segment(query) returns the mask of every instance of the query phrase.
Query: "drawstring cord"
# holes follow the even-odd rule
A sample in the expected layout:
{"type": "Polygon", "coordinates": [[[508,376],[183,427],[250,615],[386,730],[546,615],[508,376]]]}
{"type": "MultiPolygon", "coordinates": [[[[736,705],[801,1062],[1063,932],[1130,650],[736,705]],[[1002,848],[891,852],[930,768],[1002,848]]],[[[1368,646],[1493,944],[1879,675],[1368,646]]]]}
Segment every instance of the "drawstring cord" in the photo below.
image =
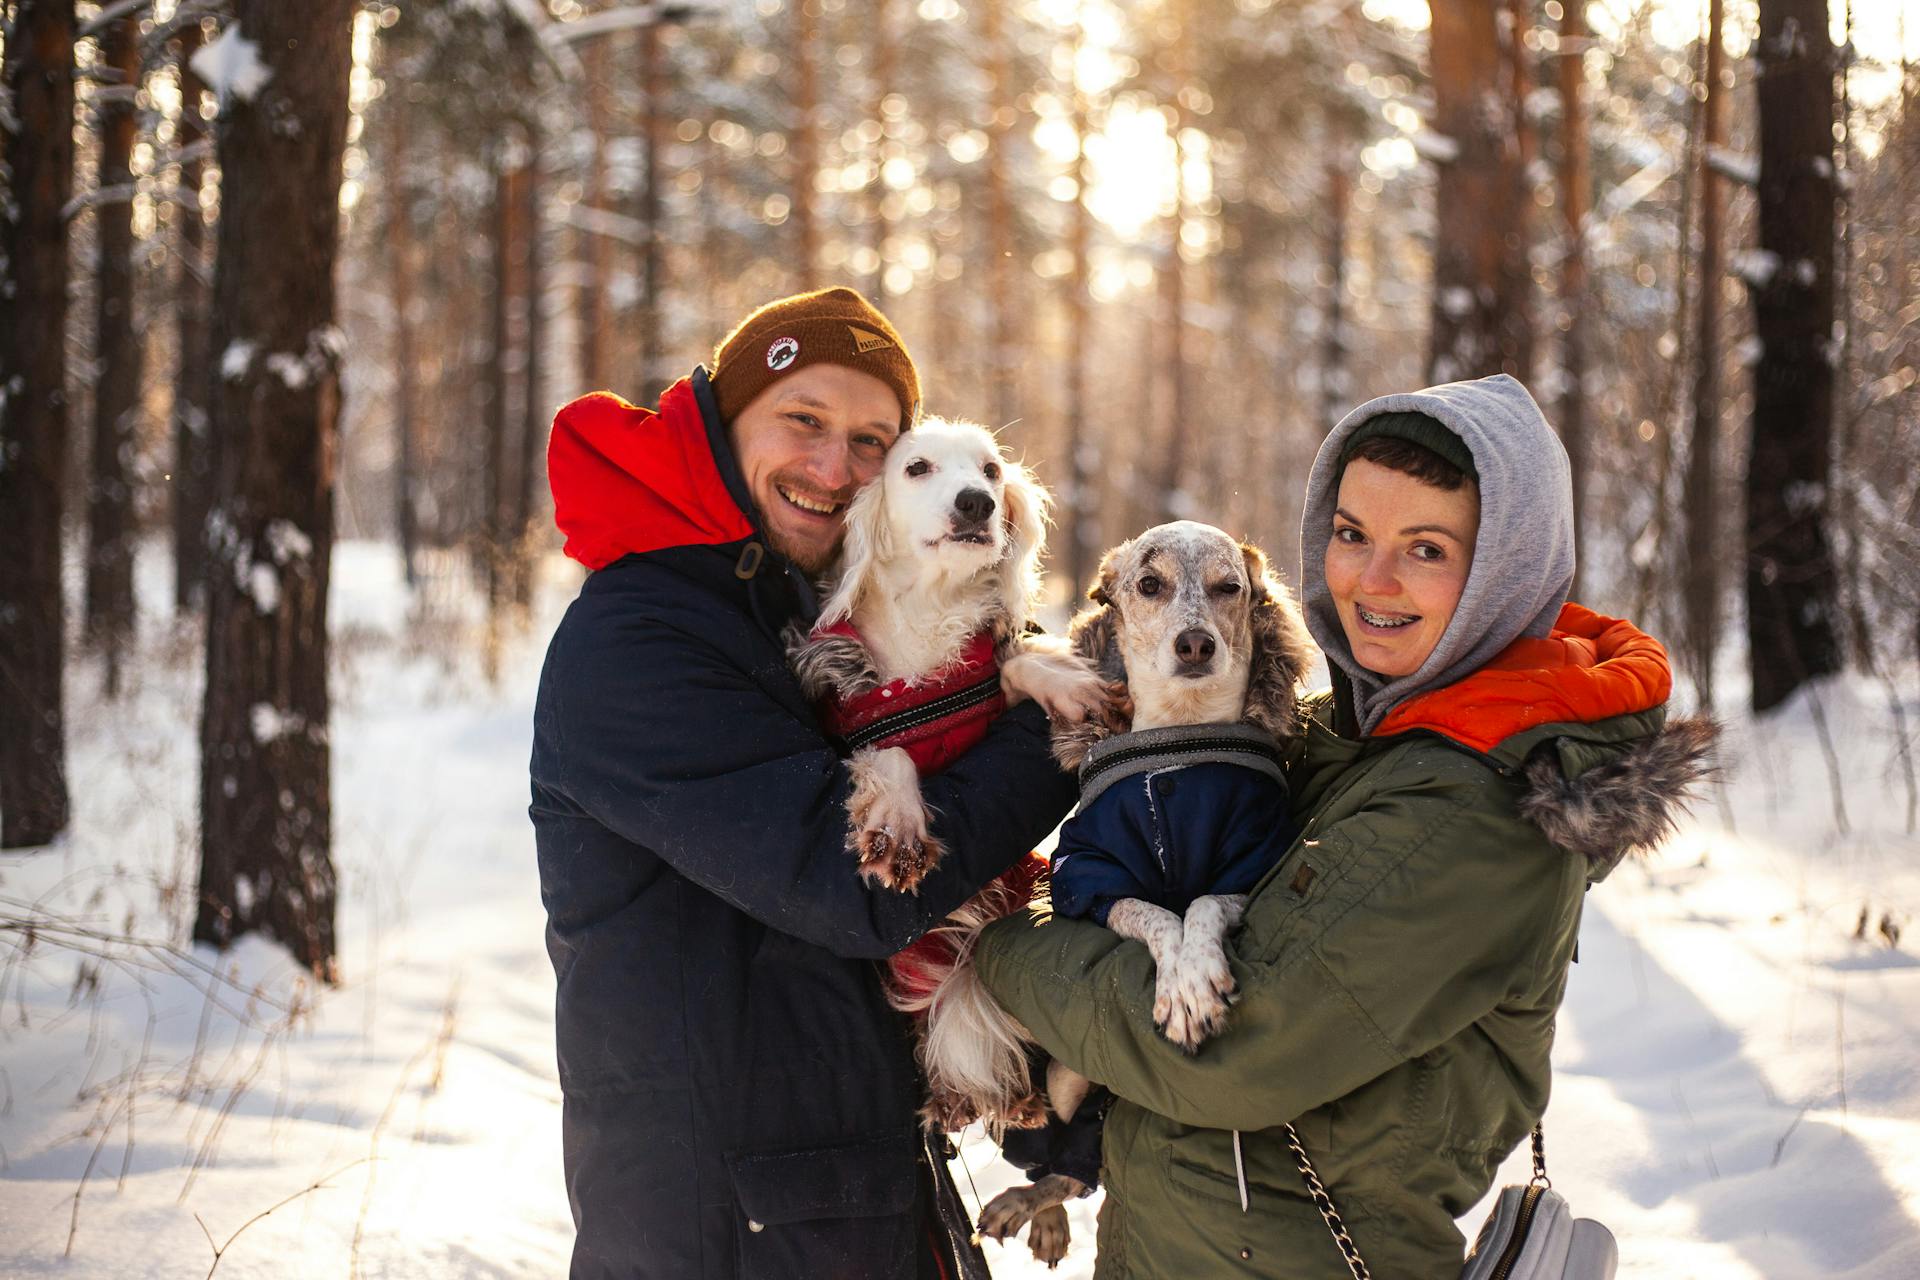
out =
{"type": "Polygon", "coordinates": [[[1240,1130],[1232,1130],[1234,1158],[1241,1207],[1243,1214],[1249,1213],[1250,1203],[1248,1184],[1244,1164],[1240,1130]]]}

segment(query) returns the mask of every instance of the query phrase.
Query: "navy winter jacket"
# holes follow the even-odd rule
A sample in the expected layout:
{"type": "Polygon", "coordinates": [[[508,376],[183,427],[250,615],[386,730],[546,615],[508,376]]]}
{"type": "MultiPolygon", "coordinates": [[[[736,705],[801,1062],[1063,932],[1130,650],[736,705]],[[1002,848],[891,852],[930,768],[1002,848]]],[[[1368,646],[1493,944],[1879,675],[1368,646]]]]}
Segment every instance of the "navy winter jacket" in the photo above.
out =
{"type": "Polygon", "coordinates": [[[761,542],[702,372],[665,393],[658,415],[602,394],[571,403],[556,420],[548,467],[569,552],[595,568],[552,639],[536,704],[531,804],[554,970],[566,1172],[577,1229],[574,1277],[909,1277],[931,1229],[915,1113],[922,1099],[905,1022],[883,1000],[873,961],[904,947],[1041,839],[1072,802],[1072,783],[1051,764],[1045,718],[1031,705],[1004,715],[978,747],[923,785],[949,856],[914,896],[866,886],[845,848],[849,780],[784,660],[780,627],[809,613],[809,591],[761,542]]]}
{"type": "Polygon", "coordinates": [[[1157,729],[1109,738],[1092,749],[1083,766],[1081,807],[1062,828],[1051,876],[1052,906],[1059,916],[1091,918],[1104,926],[1112,904],[1133,897],[1181,914],[1200,895],[1247,893],[1288,849],[1298,831],[1289,813],[1289,796],[1270,737],[1246,725],[1200,725],[1157,729]]]}

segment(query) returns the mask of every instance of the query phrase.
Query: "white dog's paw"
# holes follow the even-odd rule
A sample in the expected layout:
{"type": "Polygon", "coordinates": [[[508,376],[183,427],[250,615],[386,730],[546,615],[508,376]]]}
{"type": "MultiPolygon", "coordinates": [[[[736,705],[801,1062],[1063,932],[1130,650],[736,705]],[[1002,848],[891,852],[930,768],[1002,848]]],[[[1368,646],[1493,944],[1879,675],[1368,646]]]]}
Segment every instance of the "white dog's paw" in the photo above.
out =
{"type": "Polygon", "coordinates": [[[1065,723],[1106,722],[1114,718],[1114,700],[1111,688],[1082,657],[1069,653],[1026,652],[1014,655],[1002,665],[1002,685],[1012,703],[1028,697],[1039,703],[1051,719],[1065,723]]]}
{"type": "Polygon", "coordinates": [[[1182,947],[1174,964],[1161,968],[1156,979],[1155,1022],[1167,1039],[1189,1054],[1195,1053],[1205,1041],[1224,1027],[1228,1010],[1238,991],[1224,952],[1217,948],[1182,947]]]}
{"type": "Polygon", "coordinates": [[[944,856],[944,846],[930,833],[928,814],[919,791],[917,772],[905,750],[890,748],[856,755],[850,767],[855,787],[849,802],[850,820],[849,847],[859,856],[859,874],[886,887],[911,893],[944,856]]]}

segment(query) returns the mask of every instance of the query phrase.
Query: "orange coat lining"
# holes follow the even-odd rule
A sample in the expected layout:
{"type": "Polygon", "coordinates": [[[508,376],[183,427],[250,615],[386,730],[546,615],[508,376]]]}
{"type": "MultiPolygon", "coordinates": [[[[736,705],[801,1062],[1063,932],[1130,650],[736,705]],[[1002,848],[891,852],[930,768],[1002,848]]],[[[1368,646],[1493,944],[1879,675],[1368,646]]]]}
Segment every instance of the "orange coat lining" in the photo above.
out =
{"type": "Polygon", "coordinates": [[[1476,672],[1451,685],[1416,696],[1396,707],[1371,735],[1379,737],[1430,729],[1478,751],[1490,751],[1511,736],[1542,724],[1566,722],[1588,723],[1656,708],[1667,700],[1673,683],[1665,646],[1629,622],[1607,617],[1569,601],[1562,610],[1549,638],[1520,638],[1476,672]]]}

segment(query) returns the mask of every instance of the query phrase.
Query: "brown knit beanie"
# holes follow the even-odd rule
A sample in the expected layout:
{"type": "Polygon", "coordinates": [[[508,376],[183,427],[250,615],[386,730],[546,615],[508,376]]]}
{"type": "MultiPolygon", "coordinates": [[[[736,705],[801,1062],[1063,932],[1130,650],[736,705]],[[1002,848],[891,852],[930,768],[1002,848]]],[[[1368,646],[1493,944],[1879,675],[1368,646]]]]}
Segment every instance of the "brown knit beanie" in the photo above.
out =
{"type": "Polygon", "coordinates": [[[878,378],[893,390],[902,406],[901,429],[909,428],[918,414],[920,387],[917,370],[900,337],[884,316],[854,289],[836,287],[788,296],[758,308],[732,330],[715,349],[710,380],[722,419],[729,424],[758,395],[776,381],[810,364],[838,364],[878,378]]]}

